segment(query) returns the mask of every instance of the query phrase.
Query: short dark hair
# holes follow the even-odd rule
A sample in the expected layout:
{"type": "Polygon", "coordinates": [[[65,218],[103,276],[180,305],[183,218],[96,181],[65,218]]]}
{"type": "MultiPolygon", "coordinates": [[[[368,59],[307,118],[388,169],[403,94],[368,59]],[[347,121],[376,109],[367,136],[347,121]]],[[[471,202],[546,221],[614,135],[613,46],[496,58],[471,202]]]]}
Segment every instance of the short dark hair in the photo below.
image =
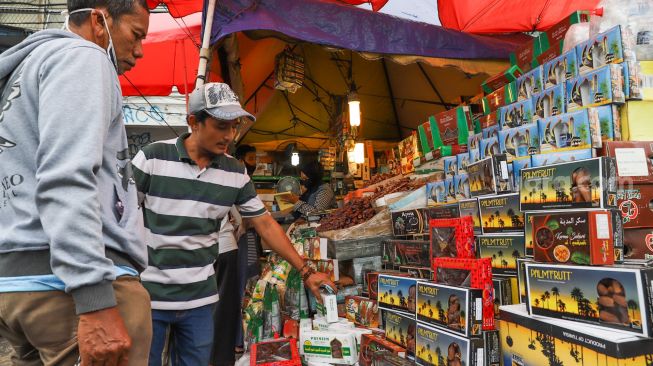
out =
{"type": "Polygon", "coordinates": [[[194,116],[195,116],[196,121],[199,123],[203,124],[206,120],[208,118],[212,116],[210,114],[204,110],[201,110],[193,113],[191,114],[194,116]]]}
{"type": "Polygon", "coordinates": [[[234,156],[235,158],[240,160],[245,158],[246,154],[253,152],[256,153],[256,148],[253,146],[245,144],[243,144],[238,146],[235,152],[234,156]]]}
{"type": "MultiPolygon", "coordinates": [[[[134,13],[135,4],[142,7],[149,12],[146,0],[67,0],[67,8],[69,13],[73,12],[73,11],[86,8],[97,8],[99,7],[106,8],[109,14],[115,21],[119,21],[121,16],[134,13]]],[[[90,12],[78,12],[70,15],[69,21],[74,25],[78,26],[88,19],[90,12]]]]}
{"type": "Polygon", "coordinates": [[[316,160],[308,160],[299,167],[300,172],[302,172],[309,178],[311,185],[316,186],[321,185],[323,176],[324,176],[324,171],[322,165],[316,160]]]}

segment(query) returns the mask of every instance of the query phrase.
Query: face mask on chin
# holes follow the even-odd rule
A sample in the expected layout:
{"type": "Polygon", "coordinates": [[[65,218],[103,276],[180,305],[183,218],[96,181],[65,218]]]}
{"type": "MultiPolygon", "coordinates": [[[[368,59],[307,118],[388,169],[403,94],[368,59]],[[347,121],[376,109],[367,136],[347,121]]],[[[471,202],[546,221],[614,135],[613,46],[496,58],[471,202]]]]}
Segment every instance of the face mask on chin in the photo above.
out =
{"type": "Polygon", "coordinates": [[[105,50],[116,71],[116,72],[120,73],[118,66],[118,62],[116,56],[111,34],[109,29],[107,20],[104,12],[94,8],[85,8],[81,9],[78,9],[71,12],[65,11],[61,13],[65,15],[65,17],[63,29],[70,31],[69,24],[69,18],[71,14],[88,11],[92,12],[95,11],[99,11],[104,21],[104,26],[107,32],[109,39],[109,43],[107,49],[105,50]]]}

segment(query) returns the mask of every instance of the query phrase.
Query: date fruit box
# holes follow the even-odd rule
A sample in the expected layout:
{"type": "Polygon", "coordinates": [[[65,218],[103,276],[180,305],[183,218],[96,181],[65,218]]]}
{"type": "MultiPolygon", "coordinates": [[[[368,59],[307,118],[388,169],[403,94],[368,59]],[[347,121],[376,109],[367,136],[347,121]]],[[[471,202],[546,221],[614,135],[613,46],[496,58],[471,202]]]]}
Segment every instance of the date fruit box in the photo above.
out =
{"type": "Polygon", "coordinates": [[[359,362],[361,366],[373,366],[373,358],[376,353],[380,351],[386,351],[396,355],[402,358],[406,358],[406,349],[395,344],[383,338],[382,336],[374,334],[363,334],[361,342],[360,357],[359,362]]]}
{"type": "Polygon", "coordinates": [[[430,242],[423,240],[390,240],[393,242],[395,249],[395,264],[399,266],[413,266],[430,267],[430,242]]]}
{"type": "Polygon", "coordinates": [[[543,263],[557,263],[583,265],[609,265],[614,264],[614,243],[613,220],[612,215],[619,213],[608,210],[598,211],[555,211],[530,214],[534,247],[534,260],[543,263]]]}
{"type": "Polygon", "coordinates": [[[522,70],[517,66],[513,65],[505,71],[499,74],[497,74],[484,81],[481,85],[481,87],[485,93],[491,93],[496,90],[507,84],[516,80],[522,75],[522,70]]]}
{"type": "Polygon", "coordinates": [[[534,95],[531,100],[533,104],[534,118],[537,119],[541,119],[548,118],[559,115],[566,112],[565,93],[565,84],[560,84],[546,89],[534,95]]]}
{"type": "Polygon", "coordinates": [[[408,210],[393,212],[391,214],[393,235],[397,237],[426,234],[428,227],[428,219],[424,211],[420,209],[414,209],[412,210],[408,210]]]}
{"type": "Polygon", "coordinates": [[[523,235],[483,235],[478,238],[478,249],[479,257],[491,259],[493,275],[500,275],[515,276],[517,273],[517,265],[516,258],[524,257],[525,247],[523,235]]]}
{"type": "Polygon", "coordinates": [[[429,221],[430,231],[430,248],[431,258],[443,257],[462,258],[475,258],[474,245],[473,218],[467,216],[465,217],[450,219],[433,219],[429,221]]]}
{"type": "Polygon", "coordinates": [[[511,162],[519,158],[524,158],[538,153],[540,149],[540,137],[537,123],[530,123],[517,127],[503,130],[499,132],[499,149],[502,154],[506,154],[508,161],[511,162]]]}
{"type": "Polygon", "coordinates": [[[479,205],[482,229],[484,234],[507,233],[522,233],[524,230],[524,217],[519,205],[520,197],[518,192],[514,194],[496,195],[479,197],[479,205]]]}
{"type": "Polygon", "coordinates": [[[535,318],[527,314],[524,304],[505,306],[501,307],[501,320],[499,324],[503,365],[522,366],[538,366],[554,364],[561,365],[576,365],[597,366],[601,365],[620,366],[644,366],[649,365],[653,356],[653,340],[649,338],[636,337],[610,331],[599,330],[576,322],[535,318]]]}
{"type": "Polygon", "coordinates": [[[410,274],[398,271],[392,270],[394,271],[388,271],[370,272],[366,274],[367,280],[367,286],[368,284],[367,291],[368,297],[372,299],[378,299],[378,283],[379,275],[384,274],[392,276],[409,277],[410,279],[411,275],[410,274]]]}
{"type": "Polygon", "coordinates": [[[653,141],[606,141],[603,148],[602,155],[615,158],[619,183],[627,187],[631,184],[653,184],[653,141]]]}
{"type": "Polygon", "coordinates": [[[571,50],[547,62],[543,66],[543,75],[545,88],[547,88],[561,84],[565,84],[566,81],[575,77],[578,76],[578,68],[577,57],[575,48],[572,48],[571,50]]]}
{"type": "Polygon", "coordinates": [[[534,68],[527,73],[519,77],[517,81],[518,97],[518,101],[529,101],[536,94],[540,92],[544,89],[543,70],[544,69],[540,66],[534,68]]]}
{"type": "Polygon", "coordinates": [[[566,84],[566,93],[567,111],[572,112],[581,109],[591,107],[595,107],[612,103],[621,104],[625,103],[624,82],[623,69],[621,65],[610,64],[567,81],[566,84]]]}
{"type": "Polygon", "coordinates": [[[513,188],[513,183],[509,174],[507,159],[505,155],[496,155],[470,164],[468,167],[468,172],[470,188],[470,193],[472,197],[476,197],[480,196],[511,192],[513,188]]]}
{"type": "Polygon", "coordinates": [[[573,150],[561,151],[537,154],[531,157],[532,167],[539,167],[562,163],[577,161],[581,160],[585,160],[593,158],[593,154],[592,149],[582,149],[578,150],[573,150]]]}
{"type": "Polygon", "coordinates": [[[634,228],[624,229],[624,260],[627,262],[637,261],[638,262],[650,262],[653,258],[653,227],[649,227],[645,228],[634,228]]]}
{"type": "Polygon", "coordinates": [[[622,220],[624,228],[630,228],[653,227],[653,185],[645,184],[637,184],[630,186],[620,186],[617,192],[617,201],[619,209],[622,214],[622,220]]]}
{"type": "Polygon", "coordinates": [[[433,258],[434,277],[435,282],[452,286],[460,286],[473,288],[482,290],[483,302],[483,330],[490,330],[494,329],[494,306],[491,261],[491,258],[477,258],[471,259],[449,258],[433,258]]]}
{"type": "Polygon", "coordinates": [[[576,50],[578,59],[579,71],[582,74],[599,68],[609,64],[619,64],[623,62],[627,59],[634,59],[632,36],[622,32],[621,26],[615,26],[607,31],[596,35],[588,40],[577,45],[576,50]]]}
{"type": "Polygon", "coordinates": [[[358,361],[357,342],[354,333],[349,333],[334,331],[304,331],[300,332],[300,340],[299,344],[300,354],[308,361],[353,365],[358,361]]]}
{"type": "Polygon", "coordinates": [[[400,313],[387,310],[382,310],[383,324],[383,328],[385,331],[385,338],[406,349],[408,357],[414,356],[415,348],[415,339],[416,321],[414,316],[410,317],[400,313]]]}
{"type": "Polygon", "coordinates": [[[528,99],[499,108],[500,124],[501,128],[505,129],[517,127],[534,122],[534,114],[532,102],[528,99]]]}
{"type": "Polygon", "coordinates": [[[468,337],[473,336],[480,336],[483,321],[482,306],[482,290],[449,286],[430,282],[419,282],[417,292],[417,320],[438,328],[442,328],[452,332],[458,334],[468,337]]]}
{"type": "Polygon", "coordinates": [[[479,354],[484,356],[484,346],[482,338],[467,338],[436,328],[425,325],[421,323],[417,325],[415,360],[417,364],[422,366],[455,365],[478,366],[484,366],[483,357],[478,357],[479,354]]]}
{"type": "Polygon", "coordinates": [[[380,274],[378,278],[378,295],[377,300],[379,309],[398,311],[406,313],[414,317],[416,309],[416,289],[418,280],[412,278],[380,274]]]}
{"type": "Polygon", "coordinates": [[[495,319],[500,319],[500,311],[499,307],[505,305],[509,305],[513,304],[512,293],[512,278],[494,278],[493,281],[494,289],[493,287],[494,301],[495,319]]]}
{"type": "Polygon", "coordinates": [[[517,261],[517,283],[518,291],[519,303],[527,303],[528,299],[527,300],[526,287],[526,268],[525,264],[534,262],[532,258],[518,258],[517,261]]]}
{"type": "Polygon", "coordinates": [[[616,178],[616,165],[614,159],[605,157],[550,165],[541,167],[522,169],[522,175],[520,193],[520,202],[521,211],[543,211],[555,209],[577,209],[602,208],[606,209],[617,208],[616,193],[617,189],[616,178]]]}
{"type": "Polygon", "coordinates": [[[347,296],[345,299],[345,315],[348,320],[359,326],[370,328],[379,328],[379,312],[376,300],[359,296],[347,296]]]}
{"type": "Polygon", "coordinates": [[[473,223],[474,233],[478,234],[482,233],[482,230],[480,214],[478,203],[478,198],[473,198],[466,200],[459,200],[458,203],[461,217],[470,216],[472,217],[473,223]]]}
{"type": "Polygon", "coordinates": [[[574,321],[609,330],[645,337],[651,337],[651,280],[653,280],[653,267],[619,265],[602,267],[557,265],[538,263],[526,263],[526,293],[528,298],[527,305],[530,314],[540,316],[574,321]]]}
{"type": "Polygon", "coordinates": [[[540,151],[543,153],[582,149],[588,149],[592,147],[591,132],[588,110],[582,110],[574,112],[562,114],[548,118],[538,120],[540,144],[540,151]]]}

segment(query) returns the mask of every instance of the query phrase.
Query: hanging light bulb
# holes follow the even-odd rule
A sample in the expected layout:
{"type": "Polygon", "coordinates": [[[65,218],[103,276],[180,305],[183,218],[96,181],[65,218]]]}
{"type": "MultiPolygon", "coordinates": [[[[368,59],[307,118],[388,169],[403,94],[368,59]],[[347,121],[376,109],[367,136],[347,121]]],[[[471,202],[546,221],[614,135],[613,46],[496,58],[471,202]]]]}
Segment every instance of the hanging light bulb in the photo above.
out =
{"type": "Polygon", "coordinates": [[[298,166],[300,161],[299,155],[297,152],[293,152],[291,156],[291,165],[294,166],[298,166]]]}
{"type": "Polygon", "coordinates": [[[361,123],[361,119],[360,100],[357,93],[353,90],[348,94],[349,116],[350,126],[354,127],[358,127],[361,123]]]}
{"type": "Polygon", "coordinates": [[[363,164],[365,161],[365,150],[364,143],[356,143],[354,148],[353,155],[353,159],[356,164],[363,164]]]}

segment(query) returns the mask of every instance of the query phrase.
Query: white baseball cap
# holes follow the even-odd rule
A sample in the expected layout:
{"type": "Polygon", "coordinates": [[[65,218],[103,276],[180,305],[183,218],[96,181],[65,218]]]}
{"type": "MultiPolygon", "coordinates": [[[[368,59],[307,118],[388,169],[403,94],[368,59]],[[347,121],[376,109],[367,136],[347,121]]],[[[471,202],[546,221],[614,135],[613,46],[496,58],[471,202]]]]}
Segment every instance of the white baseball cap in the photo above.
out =
{"type": "Polygon", "coordinates": [[[257,120],[254,116],[243,109],[236,95],[227,84],[214,82],[205,84],[195,89],[191,94],[189,98],[189,113],[193,114],[203,110],[216,119],[228,121],[243,117],[248,117],[253,121],[257,120]]]}

